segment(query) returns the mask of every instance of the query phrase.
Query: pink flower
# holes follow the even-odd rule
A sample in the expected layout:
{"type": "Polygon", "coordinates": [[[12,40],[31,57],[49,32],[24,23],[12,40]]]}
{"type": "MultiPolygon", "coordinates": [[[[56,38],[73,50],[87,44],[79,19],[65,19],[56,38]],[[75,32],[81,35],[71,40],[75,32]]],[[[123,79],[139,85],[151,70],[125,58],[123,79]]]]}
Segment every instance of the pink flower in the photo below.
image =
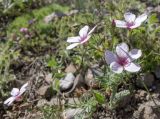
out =
{"type": "Polygon", "coordinates": [[[28,85],[28,83],[24,84],[20,89],[20,90],[17,88],[13,88],[11,92],[11,97],[4,101],[4,104],[9,106],[10,105],[16,100],[18,101],[21,97],[21,95],[25,92],[28,85]]]}
{"type": "Polygon", "coordinates": [[[142,54],[141,50],[137,49],[132,49],[130,52],[128,46],[126,43],[122,43],[116,46],[116,52],[115,54],[108,50],[107,49],[105,53],[105,57],[107,64],[109,64],[112,71],[116,73],[122,73],[123,70],[125,70],[129,72],[137,72],[142,68],[137,64],[132,62],[134,61],[134,60],[139,58],[142,54]]]}
{"type": "Polygon", "coordinates": [[[21,27],[20,32],[25,33],[29,32],[28,31],[28,28],[22,28],[21,27]]]}
{"type": "Polygon", "coordinates": [[[116,26],[117,27],[125,28],[132,29],[139,27],[142,23],[143,22],[147,19],[147,14],[145,13],[141,15],[136,18],[135,14],[133,14],[129,12],[128,12],[124,14],[125,21],[117,20],[113,20],[113,22],[116,26]]]}
{"type": "Polygon", "coordinates": [[[83,27],[79,32],[79,36],[71,37],[70,36],[67,40],[68,43],[73,43],[66,48],[67,50],[72,49],[80,44],[83,44],[88,41],[91,36],[91,33],[95,30],[96,26],[88,32],[89,28],[90,27],[86,25],[86,26],[83,27]]]}

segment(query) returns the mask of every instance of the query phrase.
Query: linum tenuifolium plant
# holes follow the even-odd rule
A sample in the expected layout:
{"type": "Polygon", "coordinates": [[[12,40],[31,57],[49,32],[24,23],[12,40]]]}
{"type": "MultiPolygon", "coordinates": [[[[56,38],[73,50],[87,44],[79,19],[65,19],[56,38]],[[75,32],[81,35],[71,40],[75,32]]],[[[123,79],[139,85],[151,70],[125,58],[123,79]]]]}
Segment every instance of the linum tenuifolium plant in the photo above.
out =
{"type": "MultiPolygon", "coordinates": [[[[133,61],[139,58],[142,54],[141,50],[139,49],[131,49],[129,52],[129,48],[127,44],[123,42],[117,45],[115,51],[117,53],[113,53],[113,52],[108,50],[108,49],[104,52],[106,61],[110,68],[113,73],[118,74],[122,73],[124,75],[122,72],[123,72],[123,70],[130,72],[136,72],[140,71],[141,67],[133,61]]],[[[113,20],[113,22],[116,27],[125,28],[130,30],[139,27],[147,18],[147,14],[145,13],[137,17],[133,14],[129,12],[128,12],[124,14],[125,21],[117,20],[113,20]]],[[[65,49],[70,50],[76,47],[76,46],[86,44],[86,42],[88,42],[91,36],[95,29],[96,29],[97,25],[95,26],[89,31],[89,26],[85,25],[79,32],[79,36],[71,37],[70,36],[67,40],[68,43],[72,43],[65,49]]],[[[27,83],[23,85],[20,90],[16,88],[13,88],[11,92],[11,94],[12,96],[5,101],[4,104],[9,106],[10,105],[15,101],[18,101],[21,96],[26,90],[29,83],[27,83]]],[[[28,30],[25,28],[23,28],[19,31],[21,32],[25,32],[28,30]]]]}

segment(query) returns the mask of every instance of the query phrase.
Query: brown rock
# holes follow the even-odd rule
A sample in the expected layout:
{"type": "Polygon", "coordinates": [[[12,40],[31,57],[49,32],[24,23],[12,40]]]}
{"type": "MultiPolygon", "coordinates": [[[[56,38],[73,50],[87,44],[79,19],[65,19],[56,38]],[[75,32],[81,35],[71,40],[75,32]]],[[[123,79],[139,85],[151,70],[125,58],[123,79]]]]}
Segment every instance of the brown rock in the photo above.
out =
{"type": "Polygon", "coordinates": [[[39,95],[44,96],[45,94],[48,89],[49,88],[51,87],[47,85],[48,86],[44,86],[40,87],[38,91],[37,92],[39,95]]]}
{"type": "Polygon", "coordinates": [[[46,105],[51,105],[49,106],[55,105],[59,105],[59,99],[55,97],[56,98],[53,98],[49,101],[45,99],[40,99],[37,104],[37,107],[42,107],[46,105]]]}
{"type": "Polygon", "coordinates": [[[94,88],[98,87],[98,83],[94,78],[94,77],[93,73],[91,69],[88,69],[88,70],[85,75],[85,81],[86,85],[88,85],[90,87],[94,88]]]}
{"type": "Polygon", "coordinates": [[[67,67],[65,70],[66,73],[75,73],[77,69],[75,67],[72,63],[68,66],[67,67]]]}
{"type": "Polygon", "coordinates": [[[143,90],[141,90],[139,94],[140,97],[146,97],[147,96],[147,92],[143,90]]]}
{"type": "Polygon", "coordinates": [[[46,82],[49,84],[51,84],[53,80],[52,77],[52,73],[50,73],[46,75],[45,78],[46,82]]]}
{"type": "Polygon", "coordinates": [[[86,83],[89,87],[91,85],[94,79],[94,77],[92,71],[93,70],[88,69],[87,73],[86,71],[85,80],[86,83]]]}
{"type": "Polygon", "coordinates": [[[37,104],[37,107],[42,107],[48,103],[49,102],[45,99],[40,99],[37,104]]]}
{"type": "MultiPolygon", "coordinates": [[[[155,103],[153,101],[149,101],[145,103],[144,103],[139,106],[138,110],[134,112],[133,116],[137,119],[159,119],[160,115],[158,111],[158,107],[156,107],[155,103]]],[[[159,105],[160,105],[160,101],[159,100],[155,100],[156,104],[159,105]]]]}
{"type": "Polygon", "coordinates": [[[51,86],[47,85],[48,86],[42,86],[38,89],[37,93],[43,97],[48,100],[50,100],[52,96],[56,94],[56,91],[53,90],[51,86]]]}

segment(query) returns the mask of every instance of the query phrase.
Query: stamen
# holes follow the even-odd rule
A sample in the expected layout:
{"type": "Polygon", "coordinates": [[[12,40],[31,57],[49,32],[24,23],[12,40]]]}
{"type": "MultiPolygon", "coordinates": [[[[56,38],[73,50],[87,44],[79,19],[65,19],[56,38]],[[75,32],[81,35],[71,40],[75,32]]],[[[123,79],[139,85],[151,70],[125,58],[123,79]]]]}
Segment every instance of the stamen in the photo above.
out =
{"type": "Polygon", "coordinates": [[[127,57],[118,57],[118,64],[122,65],[120,66],[125,66],[130,64],[132,62],[129,61],[127,57]]]}

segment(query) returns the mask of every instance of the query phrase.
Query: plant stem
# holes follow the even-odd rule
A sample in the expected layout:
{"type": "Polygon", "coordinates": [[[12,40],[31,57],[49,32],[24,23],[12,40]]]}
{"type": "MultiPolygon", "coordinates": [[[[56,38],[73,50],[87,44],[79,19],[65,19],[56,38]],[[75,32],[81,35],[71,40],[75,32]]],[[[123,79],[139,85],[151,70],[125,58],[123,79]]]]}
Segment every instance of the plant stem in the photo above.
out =
{"type": "Polygon", "coordinates": [[[82,53],[82,58],[80,66],[80,70],[84,65],[84,60],[86,53],[86,51],[84,47],[81,47],[82,53]]]}
{"type": "Polygon", "coordinates": [[[132,36],[132,30],[129,30],[127,34],[127,40],[131,47],[132,49],[133,43],[131,38],[132,36]]]}

